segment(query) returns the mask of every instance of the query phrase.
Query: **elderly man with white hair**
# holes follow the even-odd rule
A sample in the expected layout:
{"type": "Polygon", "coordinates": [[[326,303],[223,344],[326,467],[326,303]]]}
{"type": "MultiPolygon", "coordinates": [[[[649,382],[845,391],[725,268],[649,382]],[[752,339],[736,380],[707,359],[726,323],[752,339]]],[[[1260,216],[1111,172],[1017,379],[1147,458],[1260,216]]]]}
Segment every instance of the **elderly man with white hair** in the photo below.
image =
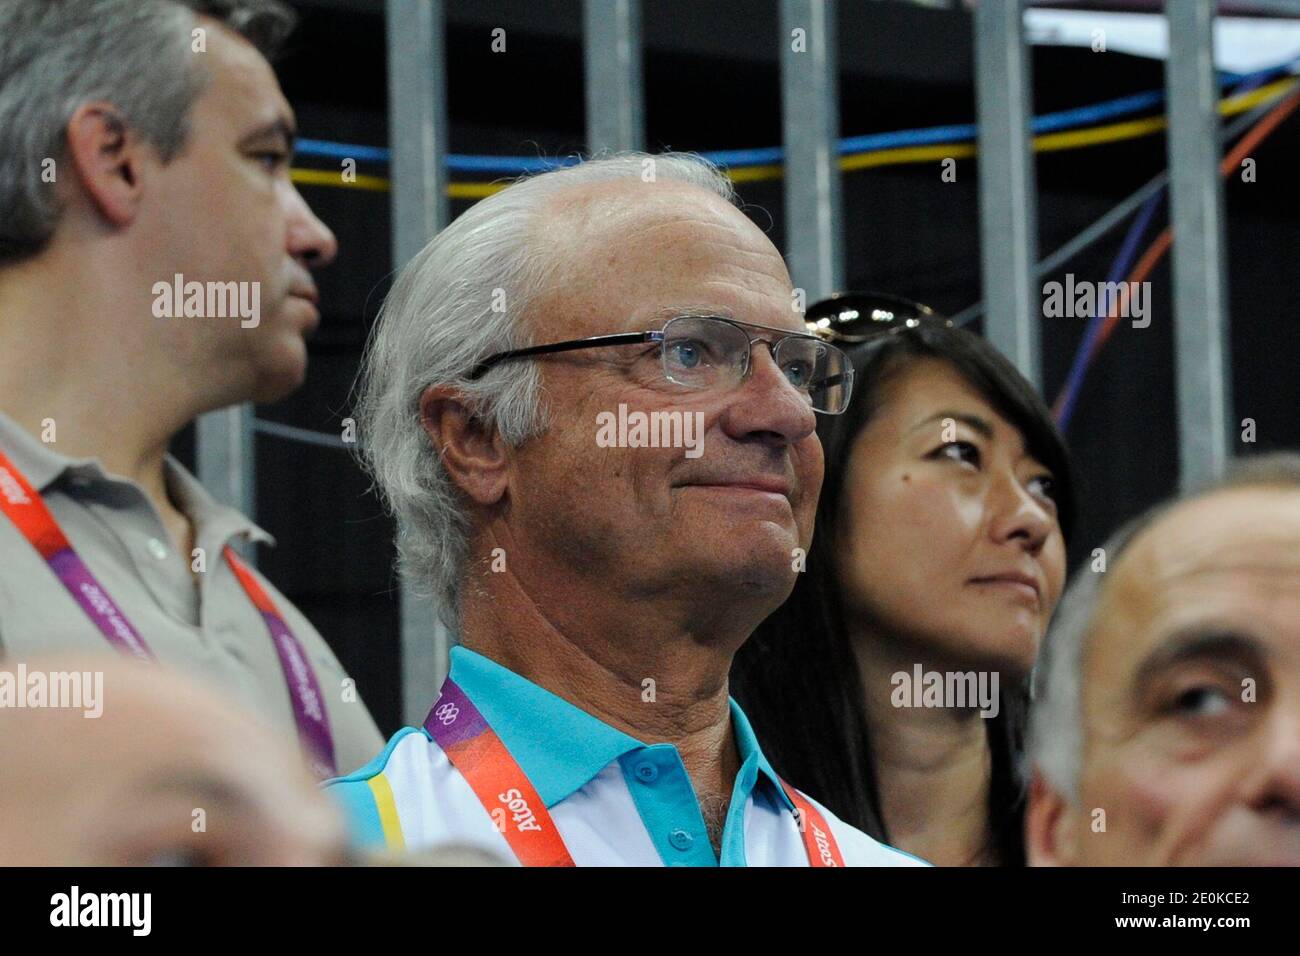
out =
{"type": "Polygon", "coordinates": [[[1033,772],[1026,826],[1030,865],[1300,865],[1300,455],[1277,454],[1248,459],[1225,480],[1191,496],[1154,508],[1119,531],[1103,549],[1108,567],[1081,568],[1061,604],[1038,661],[1029,743],[1033,772]]]}
{"type": "Polygon", "coordinates": [[[401,730],[374,763],[329,785],[348,811],[357,841],[413,849],[450,841],[476,845],[528,865],[910,865],[916,860],[873,841],[779,779],[727,688],[731,658],[758,623],[787,598],[811,538],[823,467],[815,415],[841,412],[853,376],[844,354],[806,331],[786,267],[770,240],[736,207],[729,180],[693,156],[624,154],[549,172],[514,184],[468,210],[405,266],[385,304],[365,360],[359,416],[366,461],[403,528],[399,551],[409,572],[430,585],[459,633],[448,678],[423,727],[401,730]]]}

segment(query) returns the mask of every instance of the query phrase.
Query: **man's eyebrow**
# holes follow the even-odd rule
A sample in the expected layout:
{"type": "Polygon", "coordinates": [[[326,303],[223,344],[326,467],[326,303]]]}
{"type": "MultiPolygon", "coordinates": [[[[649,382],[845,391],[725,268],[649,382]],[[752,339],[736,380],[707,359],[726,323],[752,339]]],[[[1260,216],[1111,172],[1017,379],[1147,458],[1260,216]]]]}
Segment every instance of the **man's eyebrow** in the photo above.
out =
{"type": "Polygon", "coordinates": [[[977,415],[951,410],[943,410],[935,413],[912,427],[908,433],[914,432],[931,423],[945,419],[951,419],[964,423],[988,439],[992,440],[995,434],[994,427],[987,419],[977,415]]]}
{"type": "Polygon", "coordinates": [[[282,116],[267,123],[260,125],[240,139],[239,144],[242,149],[259,142],[275,136],[281,137],[289,150],[293,149],[297,134],[296,128],[290,120],[282,116]]]}
{"type": "Polygon", "coordinates": [[[1261,670],[1270,655],[1266,646],[1247,634],[1231,626],[1211,624],[1198,624],[1177,631],[1162,641],[1142,660],[1133,677],[1133,686],[1139,689],[1163,671],[1178,664],[1201,659],[1210,659],[1240,663],[1250,670],[1261,670]]]}
{"type": "Polygon", "coordinates": [[[141,788],[144,793],[178,793],[187,796],[197,796],[213,803],[239,810],[255,808],[255,802],[243,789],[210,774],[186,772],[162,773],[148,779],[141,788]]]}

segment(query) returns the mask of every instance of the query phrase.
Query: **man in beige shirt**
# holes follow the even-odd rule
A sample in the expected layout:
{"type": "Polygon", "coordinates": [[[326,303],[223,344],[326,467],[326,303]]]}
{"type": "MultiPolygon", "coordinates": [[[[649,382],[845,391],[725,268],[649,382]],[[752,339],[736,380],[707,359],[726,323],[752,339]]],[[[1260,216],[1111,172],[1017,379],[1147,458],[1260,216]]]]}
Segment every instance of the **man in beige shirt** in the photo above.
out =
{"type": "MultiPolygon", "coordinates": [[[[320,322],[310,268],[328,263],[337,251],[334,236],[309,210],[288,177],[295,121],[267,59],[292,25],[292,13],[276,0],[55,0],[0,7],[0,233],[0,488],[5,505],[47,510],[94,581],[152,657],[205,675],[307,742],[306,721],[330,744],[333,769],[344,773],[369,759],[382,743],[375,725],[323,639],[286,599],[255,574],[242,584],[224,546],[234,538],[270,539],[238,511],[218,505],[166,451],[175,435],[203,412],[244,401],[273,402],[300,386],[307,370],[304,336],[320,322]],[[268,617],[253,602],[262,590],[275,613],[268,617]]],[[[111,633],[7,511],[0,510],[0,652],[12,659],[38,651],[115,649],[111,633]]]]}

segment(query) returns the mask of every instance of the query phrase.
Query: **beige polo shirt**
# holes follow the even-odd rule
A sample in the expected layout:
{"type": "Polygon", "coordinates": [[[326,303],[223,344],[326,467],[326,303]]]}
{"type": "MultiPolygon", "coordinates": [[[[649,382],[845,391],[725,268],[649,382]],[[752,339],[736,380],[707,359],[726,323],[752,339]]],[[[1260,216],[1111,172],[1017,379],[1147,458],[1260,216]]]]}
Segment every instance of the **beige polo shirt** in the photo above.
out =
{"type": "MultiPolygon", "coordinates": [[[[0,447],[36,489],[82,560],[140,634],[161,663],[189,671],[233,695],[236,702],[261,711],[270,722],[296,738],[297,732],[288,685],[266,625],[223,556],[223,547],[237,537],[274,544],[274,539],[237,510],[218,503],[178,461],[168,455],[165,467],[169,495],[195,528],[195,547],[203,549],[207,564],[196,588],[190,569],[191,556],[179,554],[152,502],[136,483],[107,474],[95,458],[77,460],[63,456],[0,412],[0,447]]],[[[0,655],[17,662],[45,652],[118,653],[12,521],[0,511],[0,655]]],[[[383,749],[383,741],[370,714],[322,636],[278,590],[257,576],[309,656],[325,701],[339,773],[346,773],[364,765],[383,749]]]]}

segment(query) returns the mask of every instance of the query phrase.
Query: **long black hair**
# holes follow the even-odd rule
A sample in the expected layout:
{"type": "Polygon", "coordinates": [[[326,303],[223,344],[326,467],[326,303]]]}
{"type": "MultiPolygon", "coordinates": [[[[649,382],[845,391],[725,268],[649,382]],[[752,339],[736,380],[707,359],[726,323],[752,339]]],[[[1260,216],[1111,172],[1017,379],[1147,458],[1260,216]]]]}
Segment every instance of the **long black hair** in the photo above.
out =
{"type": "MultiPolygon", "coordinates": [[[[1070,455],[1047,407],[1012,364],[981,338],[963,330],[930,322],[913,327],[899,327],[845,349],[853,360],[855,388],[849,408],[839,416],[819,416],[818,430],[827,462],[813,543],[790,599],[759,626],[737,655],[731,672],[732,692],[746,712],[771,762],[793,785],[811,794],[846,822],[887,844],[889,835],[882,816],[865,705],[865,690],[850,641],[837,574],[837,559],[852,542],[836,541],[837,517],[854,440],[879,409],[885,384],[918,360],[929,358],[945,361],[1022,434],[1028,452],[1052,472],[1060,528],[1068,541],[1076,506],[1070,455]]],[[[1024,795],[1018,770],[1028,707],[1028,679],[1000,689],[999,715],[985,721],[991,755],[991,782],[988,807],[992,854],[1003,864],[1022,864],[1024,795]]]]}

